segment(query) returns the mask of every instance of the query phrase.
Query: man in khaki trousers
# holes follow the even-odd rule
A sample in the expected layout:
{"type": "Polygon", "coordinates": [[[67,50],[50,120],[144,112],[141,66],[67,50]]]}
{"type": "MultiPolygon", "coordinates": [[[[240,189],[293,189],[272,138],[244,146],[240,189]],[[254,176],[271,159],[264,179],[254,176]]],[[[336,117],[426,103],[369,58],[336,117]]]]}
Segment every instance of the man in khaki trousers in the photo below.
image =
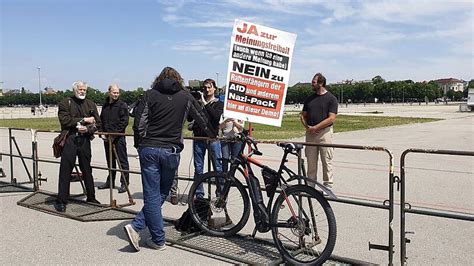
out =
{"type": "MultiPolygon", "coordinates": [[[[302,112],[300,118],[303,125],[306,129],[306,142],[321,144],[332,144],[333,134],[333,124],[336,119],[338,106],[337,100],[335,96],[326,90],[326,79],[320,72],[313,76],[312,85],[314,93],[305,100],[302,112]]],[[[320,155],[321,159],[323,178],[323,185],[332,189],[333,181],[333,169],[332,165],[333,153],[333,148],[328,147],[308,146],[305,149],[308,168],[308,177],[313,180],[317,181],[318,160],[320,155]]]]}

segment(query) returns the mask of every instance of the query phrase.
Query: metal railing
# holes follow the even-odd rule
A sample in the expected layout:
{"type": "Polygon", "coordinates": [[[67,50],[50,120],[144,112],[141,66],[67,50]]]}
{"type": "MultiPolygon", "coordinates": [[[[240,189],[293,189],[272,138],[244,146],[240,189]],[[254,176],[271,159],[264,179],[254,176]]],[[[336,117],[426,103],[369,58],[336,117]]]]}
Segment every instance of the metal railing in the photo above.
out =
{"type": "MultiPolygon", "coordinates": [[[[405,231],[406,223],[406,214],[410,213],[435,217],[441,217],[469,221],[474,221],[474,216],[469,214],[452,212],[448,213],[435,210],[418,209],[412,208],[410,204],[406,202],[406,181],[405,164],[407,154],[412,153],[439,154],[443,155],[474,156],[474,152],[470,151],[437,150],[415,149],[407,149],[402,153],[400,161],[400,179],[394,173],[394,158],[392,152],[385,147],[335,144],[321,144],[301,142],[292,142],[292,143],[310,146],[327,147],[339,149],[360,150],[383,152],[388,155],[388,199],[379,203],[371,201],[350,198],[340,197],[336,199],[327,199],[332,201],[347,204],[388,210],[388,219],[387,223],[388,231],[388,245],[383,245],[373,244],[369,242],[369,250],[374,249],[387,251],[389,264],[393,264],[394,244],[393,230],[394,210],[394,202],[395,184],[400,185],[400,255],[401,263],[406,263],[406,244],[410,242],[406,237],[407,232],[405,231]]],[[[28,181],[21,183],[33,183],[35,191],[39,189],[41,182],[47,180],[42,178],[39,169],[39,163],[46,163],[61,164],[56,160],[41,159],[38,155],[37,133],[42,132],[54,132],[30,129],[8,128],[9,136],[9,154],[4,153],[0,153],[0,155],[5,155],[10,157],[10,175],[12,184],[17,182],[13,175],[14,171],[14,167],[13,158],[20,158],[28,176],[28,181]],[[17,130],[24,131],[31,131],[32,135],[32,152],[31,156],[24,156],[20,149],[12,132],[17,130]],[[32,173],[30,173],[25,160],[32,160],[32,173]],[[15,147],[17,154],[13,154],[15,147]]],[[[140,171],[129,170],[106,167],[95,165],[91,165],[92,169],[97,169],[110,171],[116,171],[121,173],[140,174],[140,171]]],[[[129,200],[128,204],[117,204],[113,196],[113,191],[111,187],[110,192],[110,208],[120,208],[134,204],[133,199],[129,193],[129,200]]],[[[132,136],[128,134],[118,133],[97,132],[98,135],[105,135],[109,140],[109,152],[114,150],[110,140],[112,136],[132,136]]],[[[298,156],[298,175],[302,175],[300,168],[304,169],[303,160],[300,153],[298,156]]],[[[289,141],[257,141],[258,143],[269,144],[276,144],[289,141]]],[[[193,178],[176,176],[178,180],[193,181],[193,178]]],[[[208,140],[208,138],[195,137],[186,137],[185,139],[191,140],[195,139],[202,140],[208,140]]],[[[208,171],[211,166],[211,159],[208,155],[208,171]]]]}
{"type": "Polygon", "coordinates": [[[447,212],[442,212],[438,210],[413,209],[411,205],[406,202],[406,179],[405,166],[406,156],[410,153],[430,154],[464,156],[474,156],[474,152],[470,151],[442,150],[424,149],[406,149],[402,154],[400,160],[400,258],[401,264],[406,264],[407,259],[406,252],[407,243],[410,243],[410,239],[407,239],[406,235],[413,232],[406,232],[406,214],[409,213],[428,216],[462,220],[467,221],[474,221],[474,215],[471,215],[463,213],[447,212]]]}

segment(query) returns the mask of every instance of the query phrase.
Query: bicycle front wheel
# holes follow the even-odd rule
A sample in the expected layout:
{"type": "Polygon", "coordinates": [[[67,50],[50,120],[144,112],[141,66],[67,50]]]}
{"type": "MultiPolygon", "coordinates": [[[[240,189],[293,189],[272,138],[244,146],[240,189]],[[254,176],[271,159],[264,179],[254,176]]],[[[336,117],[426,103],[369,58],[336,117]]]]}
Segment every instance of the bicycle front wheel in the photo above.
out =
{"type": "Polygon", "coordinates": [[[234,178],[227,177],[225,173],[209,172],[204,174],[194,182],[190,190],[188,199],[189,205],[193,220],[201,230],[214,236],[230,236],[235,234],[243,228],[248,220],[250,212],[249,199],[248,194],[241,182],[234,178]],[[197,189],[202,185],[206,193],[204,195],[197,189]]]}
{"type": "Polygon", "coordinates": [[[334,248],[336,239],[336,222],[334,214],[331,207],[325,198],[313,188],[302,185],[294,185],[281,192],[273,207],[271,224],[277,224],[272,229],[273,238],[278,249],[283,258],[288,262],[295,265],[310,265],[321,264],[329,258],[334,248]]]}

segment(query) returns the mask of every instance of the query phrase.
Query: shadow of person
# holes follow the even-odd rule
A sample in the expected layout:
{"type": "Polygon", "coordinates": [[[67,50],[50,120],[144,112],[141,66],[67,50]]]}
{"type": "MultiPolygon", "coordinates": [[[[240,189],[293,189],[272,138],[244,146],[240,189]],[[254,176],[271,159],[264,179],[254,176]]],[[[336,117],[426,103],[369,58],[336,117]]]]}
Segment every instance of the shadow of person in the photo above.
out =
{"type": "Polygon", "coordinates": [[[143,199],[143,192],[136,192],[132,194],[132,198],[135,199],[143,199]]]}

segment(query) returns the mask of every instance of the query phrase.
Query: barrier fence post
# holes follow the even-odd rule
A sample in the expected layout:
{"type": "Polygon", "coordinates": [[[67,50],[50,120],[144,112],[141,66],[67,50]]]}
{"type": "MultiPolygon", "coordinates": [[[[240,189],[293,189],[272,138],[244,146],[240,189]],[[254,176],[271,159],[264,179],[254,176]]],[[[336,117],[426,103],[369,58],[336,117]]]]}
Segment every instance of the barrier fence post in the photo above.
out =
{"type": "Polygon", "coordinates": [[[106,181],[107,183],[107,180],[109,185],[110,199],[110,206],[112,207],[116,207],[116,203],[114,202],[113,195],[113,190],[114,182],[112,179],[112,170],[111,170],[113,163],[112,164],[113,158],[112,140],[112,136],[108,134],[107,136],[108,146],[108,152],[109,156],[108,161],[108,178],[106,181]]]}
{"type": "Polygon", "coordinates": [[[393,265],[393,255],[394,251],[393,238],[393,231],[394,209],[394,185],[395,181],[394,174],[394,161],[393,154],[389,151],[387,150],[388,153],[390,158],[389,183],[389,244],[388,250],[389,254],[389,265],[393,265]]]}
{"type": "Polygon", "coordinates": [[[10,128],[8,129],[9,133],[9,142],[10,160],[10,172],[11,182],[12,184],[16,183],[14,179],[13,172],[13,151],[12,134],[12,129],[10,128]]]}
{"type": "Polygon", "coordinates": [[[474,219],[471,215],[448,213],[444,213],[434,210],[413,210],[410,204],[406,202],[406,186],[405,159],[408,153],[417,153],[432,154],[447,155],[470,156],[474,156],[474,152],[470,151],[444,150],[418,149],[406,149],[402,154],[400,158],[400,186],[401,190],[400,195],[400,260],[402,265],[405,265],[407,262],[406,249],[406,245],[411,242],[406,237],[407,233],[414,233],[412,232],[406,232],[406,213],[412,213],[436,217],[441,217],[446,218],[463,220],[468,221],[474,221],[474,219]],[[404,208],[408,205],[408,209],[404,208]]]}
{"type": "Polygon", "coordinates": [[[39,166],[38,161],[38,157],[37,136],[37,132],[35,129],[31,129],[32,139],[32,156],[33,176],[33,185],[34,191],[38,191],[39,189],[39,185],[38,181],[39,175],[38,177],[39,172],[38,167],[39,166]]]}

